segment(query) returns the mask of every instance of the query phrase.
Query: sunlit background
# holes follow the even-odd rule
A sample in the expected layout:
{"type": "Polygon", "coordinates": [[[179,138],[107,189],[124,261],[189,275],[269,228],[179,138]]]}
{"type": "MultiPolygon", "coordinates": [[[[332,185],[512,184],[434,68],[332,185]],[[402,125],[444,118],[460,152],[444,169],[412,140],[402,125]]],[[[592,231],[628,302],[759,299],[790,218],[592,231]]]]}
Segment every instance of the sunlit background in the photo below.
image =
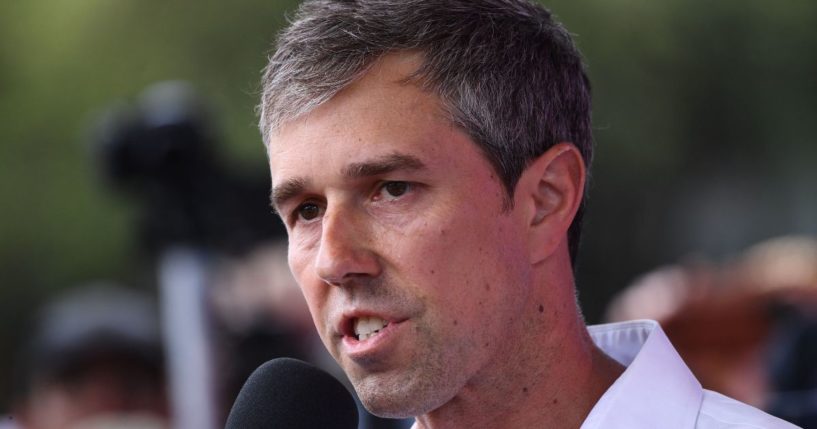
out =
{"type": "MultiPolygon", "coordinates": [[[[546,3],[568,27],[585,56],[594,88],[596,153],[578,279],[581,300],[588,322],[600,322],[612,295],[657,266],[689,261],[723,265],[748,246],[784,234],[817,237],[817,1],[703,0],[555,0],[546,3]]],[[[0,415],[9,410],[15,352],[29,335],[36,308],[63,290],[96,281],[109,281],[157,294],[156,266],[138,233],[140,203],[107,183],[92,150],[97,119],[114,104],[134,103],[144,88],[161,81],[187,80],[207,104],[216,151],[227,171],[264,175],[266,166],[254,112],[259,75],[275,35],[296,1],[123,1],[77,0],[0,2],[0,345],[0,415]]]]}

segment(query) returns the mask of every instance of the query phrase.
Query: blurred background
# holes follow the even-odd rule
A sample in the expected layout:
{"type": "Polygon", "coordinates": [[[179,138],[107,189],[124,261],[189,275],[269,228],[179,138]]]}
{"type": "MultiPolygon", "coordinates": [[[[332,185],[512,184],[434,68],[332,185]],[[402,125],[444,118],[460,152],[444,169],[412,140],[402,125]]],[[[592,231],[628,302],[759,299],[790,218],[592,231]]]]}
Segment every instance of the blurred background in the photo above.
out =
{"type": "MultiPolygon", "coordinates": [[[[0,3],[0,345],[0,415],[25,407],[21,398],[31,393],[32,371],[48,368],[57,380],[78,378],[39,361],[43,353],[66,353],[49,339],[51,313],[47,306],[75,294],[86,296],[86,314],[109,306],[86,290],[107,287],[152,302],[161,320],[204,321],[192,349],[212,351],[213,358],[199,363],[221,388],[207,399],[227,408],[247,372],[264,360],[284,353],[326,359],[300,334],[310,323],[283,264],[281,225],[268,209],[266,161],[254,115],[259,76],[274,36],[297,1],[159,2],[80,0],[0,3]],[[167,305],[186,298],[169,294],[184,289],[198,306],[185,310],[167,305]],[[193,277],[199,286],[168,287],[193,277]]],[[[571,31],[584,54],[594,86],[596,154],[577,282],[586,318],[591,322],[647,316],[660,319],[704,383],[782,415],[806,415],[817,408],[814,341],[817,250],[817,80],[817,3],[805,0],[772,3],[756,0],[573,1],[555,0],[545,3],[571,31]],[[700,332],[714,333],[702,341],[700,332]]],[[[139,363],[156,381],[145,389],[172,382],[174,364],[150,358],[139,363]]],[[[160,335],[111,330],[115,335],[139,338],[142,353],[161,346],[160,335]]],[[[100,316],[82,326],[132,326],[100,316]]],[[[153,403],[151,412],[161,419],[173,413],[153,403]]],[[[216,411],[210,420],[218,422],[226,411],[216,411]]],[[[141,332],[169,330],[147,326],[141,332]]]]}

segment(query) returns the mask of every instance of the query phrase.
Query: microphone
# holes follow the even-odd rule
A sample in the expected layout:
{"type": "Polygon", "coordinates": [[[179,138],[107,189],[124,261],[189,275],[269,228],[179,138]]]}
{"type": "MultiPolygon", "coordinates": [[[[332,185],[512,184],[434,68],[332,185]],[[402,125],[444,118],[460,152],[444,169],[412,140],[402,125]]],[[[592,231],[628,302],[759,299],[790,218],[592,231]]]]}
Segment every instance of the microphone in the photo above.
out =
{"type": "Polygon", "coordinates": [[[277,358],[264,363],[252,373],[242,388],[228,417],[225,429],[261,429],[269,428],[314,429],[325,428],[356,429],[358,424],[358,413],[356,404],[351,394],[338,380],[324,371],[302,361],[290,358],[277,358]]]}

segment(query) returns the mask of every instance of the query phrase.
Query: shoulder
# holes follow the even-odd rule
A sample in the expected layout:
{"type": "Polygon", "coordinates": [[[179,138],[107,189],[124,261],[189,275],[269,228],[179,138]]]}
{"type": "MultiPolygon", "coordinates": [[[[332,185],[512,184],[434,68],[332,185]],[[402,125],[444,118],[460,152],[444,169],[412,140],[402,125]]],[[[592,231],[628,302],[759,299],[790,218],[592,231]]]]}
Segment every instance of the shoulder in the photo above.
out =
{"type": "Polygon", "coordinates": [[[713,391],[705,390],[697,423],[695,429],[797,429],[798,427],[766,413],[758,409],[713,391]]]}

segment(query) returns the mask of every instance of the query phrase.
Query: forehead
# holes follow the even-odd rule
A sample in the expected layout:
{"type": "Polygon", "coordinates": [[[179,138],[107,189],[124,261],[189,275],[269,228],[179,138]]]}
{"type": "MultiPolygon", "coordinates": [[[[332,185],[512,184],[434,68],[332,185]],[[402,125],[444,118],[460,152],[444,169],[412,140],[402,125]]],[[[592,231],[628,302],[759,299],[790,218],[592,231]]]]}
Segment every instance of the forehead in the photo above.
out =
{"type": "Polygon", "coordinates": [[[454,131],[438,97],[407,81],[421,64],[421,56],[417,54],[402,53],[388,55],[374,63],[363,76],[336,94],[333,98],[307,113],[286,123],[269,135],[269,147],[270,165],[274,173],[297,160],[304,161],[317,155],[353,158],[384,151],[400,149],[407,151],[420,148],[416,147],[418,143],[427,143],[423,150],[432,150],[437,146],[430,143],[440,141],[440,135],[454,131]],[[341,145],[345,148],[339,153],[332,153],[333,148],[341,145]]]}

